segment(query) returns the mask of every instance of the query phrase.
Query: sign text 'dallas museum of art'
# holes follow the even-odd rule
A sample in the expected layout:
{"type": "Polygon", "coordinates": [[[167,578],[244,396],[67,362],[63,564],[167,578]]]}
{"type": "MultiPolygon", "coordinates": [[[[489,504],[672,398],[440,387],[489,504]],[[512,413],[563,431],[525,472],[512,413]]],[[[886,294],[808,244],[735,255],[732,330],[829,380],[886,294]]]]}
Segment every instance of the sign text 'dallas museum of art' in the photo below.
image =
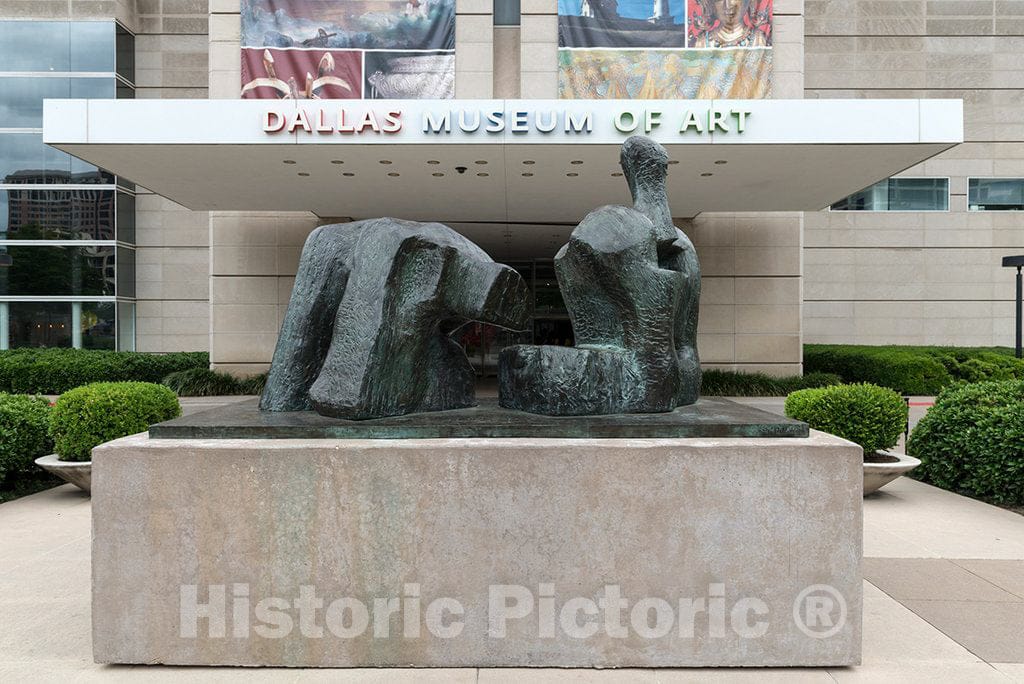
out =
{"type": "Polygon", "coordinates": [[[293,109],[269,108],[262,112],[263,132],[270,133],[348,134],[396,134],[411,126],[426,134],[442,136],[454,133],[469,134],[494,134],[508,131],[514,134],[553,133],[588,135],[594,133],[595,119],[602,117],[598,123],[624,134],[640,132],[649,134],[662,127],[683,134],[744,133],[752,109],[741,105],[722,107],[705,106],[691,107],[681,106],[668,109],[639,107],[609,111],[557,108],[515,110],[441,107],[413,112],[403,109],[381,109],[374,107],[339,107],[335,109],[312,105],[300,105],[293,109]]]}

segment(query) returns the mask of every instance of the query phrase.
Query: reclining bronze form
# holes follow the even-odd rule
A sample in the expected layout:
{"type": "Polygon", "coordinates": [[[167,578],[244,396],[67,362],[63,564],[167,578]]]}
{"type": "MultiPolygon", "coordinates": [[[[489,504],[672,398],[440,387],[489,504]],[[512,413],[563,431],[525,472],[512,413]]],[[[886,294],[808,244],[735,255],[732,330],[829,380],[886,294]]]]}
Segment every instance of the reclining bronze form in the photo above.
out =
{"type": "Polygon", "coordinates": [[[475,373],[463,350],[448,334],[468,319],[517,330],[524,329],[530,314],[528,290],[519,273],[495,262],[480,248],[445,225],[381,218],[319,227],[308,237],[259,408],[266,411],[299,411],[312,409],[323,415],[356,420],[475,406],[475,373]]]}
{"type": "Polygon", "coordinates": [[[662,146],[646,137],[634,136],[623,143],[620,161],[633,198],[634,207],[604,206],[585,216],[554,260],[557,279],[573,325],[576,347],[518,345],[504,349],[499,357],[500,402],[503,407],[550,415],[587,415],[621,413],[665,412],[698,400],[701,376],[696,340],[701,275],[696,253],[690,240],[673,225],[666,192],[668,155],[662,146]]]}

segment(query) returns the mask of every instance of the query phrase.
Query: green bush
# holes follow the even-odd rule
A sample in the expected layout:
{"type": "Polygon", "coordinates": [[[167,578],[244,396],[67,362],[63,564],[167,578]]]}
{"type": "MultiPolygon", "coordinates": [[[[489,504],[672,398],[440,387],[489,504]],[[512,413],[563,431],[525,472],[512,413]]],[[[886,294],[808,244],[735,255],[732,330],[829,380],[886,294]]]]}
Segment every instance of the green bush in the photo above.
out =
{"type": "Polygon", "coordinates": [[[93,447],[111,440],[145,431],[150,425],[179,416],[181,412],[177,396],[169,389],[158,384],[133,382],[94,383],[65,392],[57,400],[50,418],[50,434],[54,441],[56,451],[62,460],[77,461],[88,461],[93,447]]]}
{"type": "Polygon", "coordinates": [[[900,395],[889,389],[865,383],[801,390],[790,394],[786,399],[784,411],[787,416],[808,423],[812,428],[835,435],[856,443],[862,447],[866,456],[895,445],[906,427],[908,418],[908,406],[900,395]]]}
{"type": "Polygon", "coordinates": [[[157,354],[95,350],[39,348],[24,348],[0,352],[0,392],[27,394],[59,394],[79,386],[95,382],[124,382],[129,381],[158,383],[170,373],[187,369],[209,366],[209,355],[204,352],[186,352],[167,354],[157,354]]]}
{"type": "Polygon", "coordinates": [[[908,453],[923,462],[913,473],[914,478],[954,491],[1000,504],[1024,506],[1024,380],[986,382],[950,387],[937,397],[935,404],[917,424],[908,441],[908,453]]]}
{"type": "Polygon", "coordinates": [[[162,380],[162,384],[173,390],[178,396],[193,397],[242,395],[258,395],[262,393],[268,375],[263,374],[240,379],[228,374],[211,370],[207,368],[196,368],[170,374],[162,380]]]}
{"type": "Polygon", "coordinates": [[[995,347],[883,346],[853,345],[804,345],[804,369],[809,372],[825,372],[838,374],[846,382],[868,382],[890,388],[905,395],[933,395],[957,381],[974,382],[990,380],[1024,379],[1024,361],[1014,358],[1012,349],[995,347]]]}
{"type": "Polygon", "coordinates": [[[26,470],[32,468],[34,459],[52,453],[53,445],[48,433],[50,410],[50,404],[45,398],[33,396],[0,394],[0,479],[8,473],[26,470]]]}
{"type": "Polygon", "coordinates": [[[760,373],[744,373],[711,369],[703,372],[701,390],[702,396],[736,396],[741,397],[782,396],[799,389],[828,386],[841,383],[839,376],[833,374],[815,373],[798,376],[775,377],[760,373]]]}

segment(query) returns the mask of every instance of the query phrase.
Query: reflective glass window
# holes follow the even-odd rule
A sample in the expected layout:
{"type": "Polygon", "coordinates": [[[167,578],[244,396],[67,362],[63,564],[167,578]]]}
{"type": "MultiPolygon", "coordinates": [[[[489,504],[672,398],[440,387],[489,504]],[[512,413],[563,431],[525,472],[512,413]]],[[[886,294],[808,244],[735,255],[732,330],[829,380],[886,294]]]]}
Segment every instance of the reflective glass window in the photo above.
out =
{"type": "Polygon", "coordinates": [[[1024,178],[969,178],[968,183],[968,207],[970,211],[1019,211],[1024,210],[1024,178]]]}
{"type": "Polygon", "coordinates": [[[70,70],[70,24],[66,22],[24,21],[0,21],[0,71],[66,72],[70,70]]]}
{"type": "Polygon", "coordinates": [[[13,240],[115,240],[115,192],[111,190],[67,189],[55,189],[42,186],[27,186],[23,188],[9,188],[0,190],[0,239],[13,240]]]}
{"type": "Polygon", "coordinates": [[[519,26],[521,22],[520,0],[494,0],[493,7],[493,22],[495,26],[519,26]]]}
{"type": "Polygon", "coordinates": [[[135,337],[136,307],[134,303],[122,302],[117,302],[117,323],[118,349],[122,351],[135,351],[135,337]]]}
{"type": "Polygon", "coordinates": [[[117,195],[116,215],[117,225],[117,241],[134,244],[135,240],[135,196],[125,193],[119,192],[117,195]]]}
{"type": "Polygon", "coordinates": [[[32,347],[72,347],[72,305],[67,302],[8,302],[9,318],[9,348],[32,347]]]}
{"type": "Polygon", "coordinates": [[[944,211],[948,210],[949,195],[948,178],[890,178],[868,187],[832,205],[831,209],[835,211],[944,211]]]}
{"type": "Polygon", "coordinates": [[[70,67],[71,71],[88,72],[115,72],[115,23],[108,21],[79,21],[70,23],[70,67]]]}
{"type": "Polygon", "coordinates": [[[42,128],[43,100],[49,98],[113,98],[115,94],[115,78],[87,78],[33,77],[0,77],[0,125],[4,128],[42,128]]]}
{"type": "Polygon", "coordinates": [[[31,296],[90,295],[113,296],[115,292],[115,250],[112,245],[88,246],[24,246],[8,243],[0,246],[0,253],[6,252],[8,258],[4,260],[7,265],[0,269],[0,296],[31,296]]]}
{"type": "Polygon", "coordinates": [[[43,144],[41,133],[0,133],[0,184],[8,184],[73,183],[80,184],[113,183],[113,176],[105,172],[99,171],[96,167],[43,144]]]}
{"type": "Polygon", "coordinates": [[[120,25],[116,25],[116,73],[130,82],[135,83],[135,37],[120,25]]]}
{"type": "Polygon", "coordinates": [[[118,247],[116,251],[117,253],[117,264],[116,274],[117,296],[121,297],[132,298],[136,297],[135,285],[136,279],[135,270],[135,262],[136,254],[134,249],[118,247]]]}
{"type": "Polygon", "coordinates": [[[80,307],[80,315],[79,324],[81,332],[81,348],[90,349],[103,349],[112,350],[116,348],[116,325],[117,321],[116,312],[116,304],[112,302],[81,302],[80,307]]]}

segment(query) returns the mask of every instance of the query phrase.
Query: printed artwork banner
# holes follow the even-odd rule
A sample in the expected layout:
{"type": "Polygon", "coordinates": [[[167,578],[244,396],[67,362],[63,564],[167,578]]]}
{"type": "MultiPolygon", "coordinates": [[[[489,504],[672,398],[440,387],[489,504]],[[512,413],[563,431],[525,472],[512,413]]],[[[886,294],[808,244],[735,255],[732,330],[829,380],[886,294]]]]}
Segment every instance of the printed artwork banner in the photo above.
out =
{"type": "Polygon", "coordinates": [[[241,97],[257,99],[454,99],[455,65],[455,0],[241,0],[241,97]]]}
{"type": "Polygon", "coordinates": [[[751,99],[771,97],[772,81],[772,0],[558,0],[559,28],[559,97],[579,99],[693,99],[724,98],[751,99]]]}

